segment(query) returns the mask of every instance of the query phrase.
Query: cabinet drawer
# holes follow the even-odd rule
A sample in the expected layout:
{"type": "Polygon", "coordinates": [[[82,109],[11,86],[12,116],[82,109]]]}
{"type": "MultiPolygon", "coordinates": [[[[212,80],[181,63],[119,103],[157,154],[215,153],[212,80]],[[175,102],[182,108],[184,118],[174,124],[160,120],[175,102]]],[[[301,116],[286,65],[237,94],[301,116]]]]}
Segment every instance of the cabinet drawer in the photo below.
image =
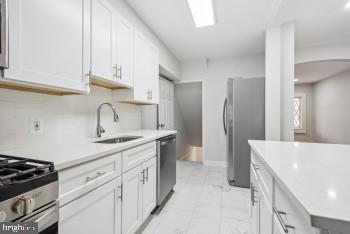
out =
{"type": "Polygon", "coordinates": [[[273,191],[273,177],[265,167],[261,160],[258,157],[254,151],[251,151],[251,167],[255,172],[257,176],[259,182],[261,186],[263,191],[270,203],[272,203],[273,195],[272,197],[273,191]]]}
{"type": "Polygon", "coordinates": [[[275,185],[275,196],[274,217],[279,222],[274,222],[274,230],[283,229],[283,224],[291,226],[295,228],[289,228],[289,231],[296,234],[315,234],[319,232],[316,229],[312,227],[310,221],[309,216],[304,209],[291,199],[288,194],[277,182],[275,185]],[[277,223],[281,226],[276,227],[277,223]]]}
{"type": "Polygon", "coordinates": [[[121,170],[122,162],[121,153],[117,153],[112,155],[70,168],[59,172],[59,180],[60,202],[60,207],[67,203],[86,193],[107,182],[112,179],[117,177],[121,175],[121,170]]]}
{"type": "Polygon", "coordinates": [[[141,164],[151,158],[155,156],[156,156],[156,141],[138,146],[122,152],[123,162],[123,172],[125,172],[141,164]]]}

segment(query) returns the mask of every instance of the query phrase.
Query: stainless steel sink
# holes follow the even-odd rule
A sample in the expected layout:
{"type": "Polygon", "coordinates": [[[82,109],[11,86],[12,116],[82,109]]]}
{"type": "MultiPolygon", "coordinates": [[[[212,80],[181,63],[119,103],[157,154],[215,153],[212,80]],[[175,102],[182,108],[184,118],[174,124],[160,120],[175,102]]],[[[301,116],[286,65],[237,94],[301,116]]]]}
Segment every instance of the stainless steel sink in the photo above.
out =
{"type": "Polygon", "coordinates": [[[114,138],[98,141],[93,143],[111,144],[122,143],[134,140],[135,140],[143,137],[140,136],[123,136],[115,138],[114,138]]]}

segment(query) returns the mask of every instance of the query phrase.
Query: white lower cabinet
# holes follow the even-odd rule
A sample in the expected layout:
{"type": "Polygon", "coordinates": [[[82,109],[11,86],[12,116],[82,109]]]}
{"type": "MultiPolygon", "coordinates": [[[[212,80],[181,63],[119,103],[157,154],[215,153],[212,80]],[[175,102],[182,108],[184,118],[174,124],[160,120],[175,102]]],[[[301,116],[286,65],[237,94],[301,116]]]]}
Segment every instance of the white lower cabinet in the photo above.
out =
{"type": "Polygon", "coordinates": [[[274,216],[273,221],[273,234],[285,234],[285,232],[276,216],[274,216]]]}
{"type": "Polygon", "coordinates": [[[272,222],[273,214],[271,204],[269,204],[267,200],[265,194],[264,196],[263,191],[260,195],[260,234],[267,234],[272,233],[272,222]]]}
{"type": "Polygon", "coordinates": [[[146,218],[150,215],[151,211],[155,208],[156,204],[156,159],[154,156],[153,158],[145,162],[139,166],[123,174],[123,195],[122,228],[123,234],[131,234],[136,232],[146,218]]]}
{"type": "Polygon", "coordinates": [[[257,185],[257,178],[255,173],[253,169],[251,169],[251,225],[253,234],[259,234],[260,230],[260,198],[259,191],[257,185]]]}
{"type": "Polygon", "coordinates": [[[143,175],[143,165],[141,165],[123,174],[123,187],[122,220],[122,233],[127,234],[135,233],[142,223],[142,197],[143,175]]]}
{"type": "Polygon", "coordinates": [[[59,234],[70,234],[74,233],[89,234],[103,233],[104,234],[121,234],[121,195],[120,197],[121,189],[121,178],[119,177],[90,192],[60,208],[59,234]]]}
{"type": "Polygon", "coordinates": [[[153,149],[155,145],[155,141],[139,146],[76,166],[59,172],[60,209],[59,234],[94,234],[98,233],[109,234],[131,234],[135,233],[150,214],[156,206],[156,186],[157,168],[156,151],[153,149]],[[121,163],[127,159],[133,160],[137,163],[127,163],[125,168],[121,163]]]}
{"type": "Polygon", "coordinates": [[[279,183],[268,170],[266,166],[260,161],[258,162],[257,156],[252,151],[251,176],[251,198],[252,202],[251,209],[251,222],[253,234],[283,234],[287,233],[298,234],[320,234],[320,230],[312,227],[309,216],[303,208],[293,201],[288,191],[282,186],[279,183]]]}
{"type": "Polygon", "coordinates": [[[144,163],[144,172],[145,174],[144,179],[142,201],[143,219],[144,221],[156,206],[156,168],[157,164],[156,161],[156,157],[154,157],[148,161],[144,163]]]}

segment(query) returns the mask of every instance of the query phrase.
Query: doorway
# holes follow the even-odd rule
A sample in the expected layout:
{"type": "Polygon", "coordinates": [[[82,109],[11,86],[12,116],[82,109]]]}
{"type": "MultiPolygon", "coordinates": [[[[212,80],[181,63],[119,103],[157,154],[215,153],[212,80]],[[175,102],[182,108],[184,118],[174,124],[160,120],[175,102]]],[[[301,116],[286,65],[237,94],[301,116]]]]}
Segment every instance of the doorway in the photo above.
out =
{"type": "Polygon", "coordinates": [[[348,130],[350,127],[349,117],[350,119],[350,112],[348,106],[350,99],[350,60],[326,60],[324,61],[318,61],[295,64],[295,71],[294,115],[294,135],[296,141],[307,142],[343,144],[350,144],[350,134],[348,130]]]}
{"type": "Polygon", "coordinates": [[[202,81],[191,81],[189,82],[185,82],[175,83],[174,114],[174,120],[175,128],[178,132],[177,138],[178,144],[177,143],[178,160],[192,161],[199,162],[203,162],[203,125],[202,127],[203,119],[202,113],[203,107],[203,87],[202,81]]]}

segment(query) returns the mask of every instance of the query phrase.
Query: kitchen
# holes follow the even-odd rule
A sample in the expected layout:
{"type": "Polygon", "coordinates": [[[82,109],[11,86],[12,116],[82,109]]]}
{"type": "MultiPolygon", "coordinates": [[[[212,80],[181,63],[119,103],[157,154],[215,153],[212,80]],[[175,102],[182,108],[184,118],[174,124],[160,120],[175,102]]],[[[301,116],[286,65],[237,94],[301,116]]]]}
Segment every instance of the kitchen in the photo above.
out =
{"type": "Polygon", "coordinates": [[[211,1],[127,0],[0,0],[1,13],[0,142],[0,195],[0,221],[34,222],[40,233],[182,233],[333,233],[350,233],[350,208],[346,199],[349,195],[346,169],[349,146],[339,144],[315,144],[294,142],[293,106],[295,78],[294,65],[317,61],[350,60],[349,31],[350,3],[346,1],[300,1],[272,0],[247,2],[215,0],[211,1]],[[201,83],[201,108],[193,108],[199,117],[188,121],[188,114],[176,118],[176,115],[185,113],[178,97],[179,87],[189,83],[201,83]],[[244,88],[236,88],[247,80],[264,80],[258,91],[263,96],[250,95],[244,88]],[[197,121],[202,128],[196,135],[202,140],[197,144],[192,142],[185,132],[193,131],[191,121],[197,121]],[[193,152],[200,146],[201,162],[177,160],[193,152]],[[229,98],[230,89],[247,103],[229,98]],[[228,136],[223,129],[230,121],[237,121],[241,124],[227,125],[228,136]],[[223,109],[226,97],[232,104],[223,109]],[[231,79],[235,88],[227,88],[231,79]],[[244,150],[237,156],[237,148],[244,150]],[[229,138],[231,130],[235,139],[229,138]],[[248,102],[254,96],[257,101],[248,102]]]}

